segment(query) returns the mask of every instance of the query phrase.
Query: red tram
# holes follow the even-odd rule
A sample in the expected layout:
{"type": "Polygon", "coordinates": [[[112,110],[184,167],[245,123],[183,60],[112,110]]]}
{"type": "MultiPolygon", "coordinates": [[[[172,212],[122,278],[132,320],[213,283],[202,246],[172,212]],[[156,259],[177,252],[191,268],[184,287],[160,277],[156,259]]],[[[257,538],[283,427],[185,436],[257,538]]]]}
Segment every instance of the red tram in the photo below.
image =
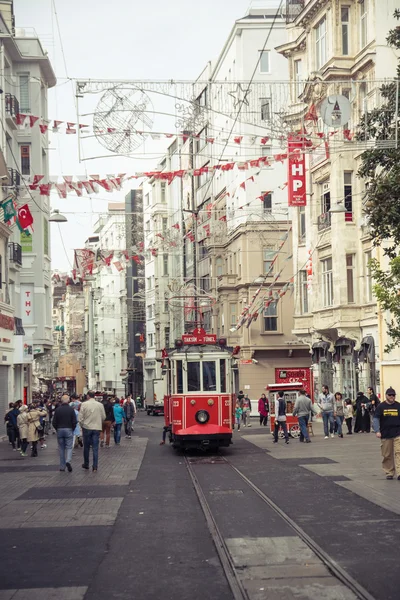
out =
{"type": "Polygon", "coordinates": [[[167,376],[167,394],[164,399],[164,408],[165,422],[170,432],[170,441],[175,449],[197,448],[204,449],[216,449],[232,444],[232,432],[234,403],[232,366],[233,362],[232,351],[227,348],[225,337],[217,341],[215,335],[207,334],[202,328],[194,330],[193,334],[183,335],[181,340],[175,341],[175,349],[165,352],[163,360],[167,376]]]}

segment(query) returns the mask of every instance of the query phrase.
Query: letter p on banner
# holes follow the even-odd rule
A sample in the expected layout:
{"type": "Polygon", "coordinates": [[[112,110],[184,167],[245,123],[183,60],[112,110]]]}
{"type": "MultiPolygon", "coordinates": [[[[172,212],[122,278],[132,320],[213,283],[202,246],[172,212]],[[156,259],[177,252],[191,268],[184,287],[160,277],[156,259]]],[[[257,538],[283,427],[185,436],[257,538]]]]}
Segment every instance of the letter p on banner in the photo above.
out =
{"type": "Polygon", "coordinates": [[[291,135],[288,139],[288,206],[306,206],[306,178],[305,157],[304,150],[305,146],[304,139],[300,136],[291,135]]]}

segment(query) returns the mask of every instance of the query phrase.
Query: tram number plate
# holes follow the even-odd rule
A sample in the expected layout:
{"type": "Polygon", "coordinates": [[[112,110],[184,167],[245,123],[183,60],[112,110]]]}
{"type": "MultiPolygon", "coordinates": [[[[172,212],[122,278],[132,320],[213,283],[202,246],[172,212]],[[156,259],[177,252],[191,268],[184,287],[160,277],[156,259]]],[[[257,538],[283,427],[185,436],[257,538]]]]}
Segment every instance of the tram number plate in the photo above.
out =
{"type": "Polygon", "coordinates": [[[173,407],[179,407],[180,404],[179,401],[173,401],[173,407]]]}
{"type": "Polygon", "coordinates": [[[173,423],[175,425],[182,425],[182,421],[178,420],[174,420],[173,423]]]}
{"type": "Polygon", "coordinates": [[[223,421],[223,425],[230,425],[230,420],[228,419],[224,419],[223,421]]]}

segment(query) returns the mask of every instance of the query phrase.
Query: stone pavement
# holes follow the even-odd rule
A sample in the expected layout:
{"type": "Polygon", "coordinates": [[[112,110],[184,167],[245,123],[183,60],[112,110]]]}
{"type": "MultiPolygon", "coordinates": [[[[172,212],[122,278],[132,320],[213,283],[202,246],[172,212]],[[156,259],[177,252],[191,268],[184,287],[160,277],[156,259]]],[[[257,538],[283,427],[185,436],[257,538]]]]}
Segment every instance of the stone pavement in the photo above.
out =
{"type": "Polygon", "coordinates": [[[260,448],[267,450],[272,457],[281,460],[298,464],[303,468],[333,481],[338,485],[390,511],[400,515],[400,481],[387,481],[381,465],[380,442],[373,433],[367,434],[354,434],[350,436],[344,433],[344,437],[325,440],[321,422],[318,420],[313,423],[314,434],[311,438],[312,444],[303,444],[293,438],[287,447],[281,439],[278,444],[273,444],[269,429],[253,425],[251,429],[242,429],[240,433],[241,437],[260,448]]]}

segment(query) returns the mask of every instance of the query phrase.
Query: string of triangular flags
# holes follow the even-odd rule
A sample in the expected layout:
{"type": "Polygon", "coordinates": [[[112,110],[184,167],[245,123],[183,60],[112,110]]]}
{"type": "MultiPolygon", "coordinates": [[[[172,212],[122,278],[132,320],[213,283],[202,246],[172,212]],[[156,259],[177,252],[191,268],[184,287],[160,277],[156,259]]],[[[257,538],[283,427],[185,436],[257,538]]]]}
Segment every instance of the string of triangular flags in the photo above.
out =
{"type": "MultiPolygon", "coordinates": [[[[29,127],[29,128],[38,127],[43,135],[49,132],[57,134],[64,133],[67,135],[75,135],[79,132],[83,135],[124,135],[128,137],[132,135],[149,136],[154,140],[177,138],[182,139],[184,144],[189,139],[199,140],[203,138],[205,143],[214,144],[217,140],[216,136],[210,136],[202,137],[202,134],[195,134],[184,132],[179,133],[146,131],[129,128],[120,129],[112,127],[108,127],[102,128],[86,124],[69,121],[46,119],[34,115],[22,113],[17,113],[15,116],[16,125],[22,128],[29,127]]],[[[245,142],[249,142],[252,146],[255,142],[265,145],[270,141],[270,136],[260,135],[247,134],[243,135],[232,135],[233,144],[240,145],[245,142]]],[[[303,121],[317,123],[318,119],[316,106],[312,104],[303,121]]],[[[330,132],[330,136],[335,135],[342,131],[344,139],[351,141],[354,136],[354,131],[346,130],[337,130],[330,132]]],[[[319,138],[325,137],[326,133],[317,131],[316,134],[319,138]]],[[[219,142],[224,143],[229,142],[231,138],[221,138],[219,142]]],[[[285,135],[280,135],[281,140],[287,139],[285,135]]]]}

